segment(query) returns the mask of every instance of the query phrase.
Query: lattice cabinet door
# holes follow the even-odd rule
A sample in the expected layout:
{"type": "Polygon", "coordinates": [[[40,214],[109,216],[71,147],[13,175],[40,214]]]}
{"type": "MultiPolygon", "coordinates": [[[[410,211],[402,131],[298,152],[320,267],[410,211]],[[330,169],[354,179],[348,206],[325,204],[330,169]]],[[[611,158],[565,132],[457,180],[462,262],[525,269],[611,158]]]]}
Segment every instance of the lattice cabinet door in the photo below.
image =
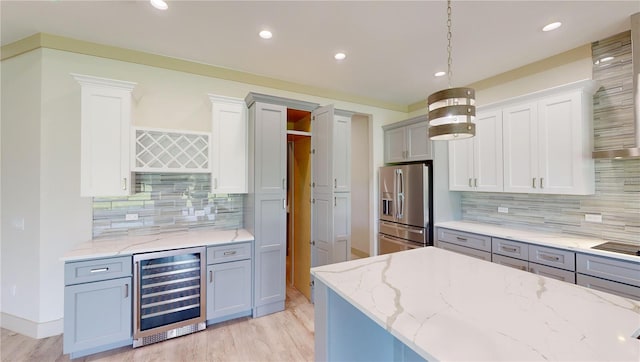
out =
{"type": "Polygon", "coordinates": [[[135,154],[133,162],[133,170],[140,172],[207,172],[211,172],[210,151],[211,134],[204,132],[193,132],[143,128],[136,127],[134,131],[134,144],[135,154]]]}

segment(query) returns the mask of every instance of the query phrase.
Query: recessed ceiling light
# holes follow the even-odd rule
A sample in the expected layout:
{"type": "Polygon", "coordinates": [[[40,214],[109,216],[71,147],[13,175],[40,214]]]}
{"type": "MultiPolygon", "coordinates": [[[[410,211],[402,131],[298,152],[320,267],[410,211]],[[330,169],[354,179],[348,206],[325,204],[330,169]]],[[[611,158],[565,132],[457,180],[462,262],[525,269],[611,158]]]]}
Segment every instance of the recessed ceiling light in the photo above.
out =
{"type": "Polygon", "coordinates": [[[345,53],[339,52],[334,55],[334,58],[337,60],[344,60],[346,58],[346,54],[345,53]]]}
{"type": "Polygon", "coordinates": [[[162,10],[164,10],[168,9],[168,4],[163,0],[150,0],[151,5],[157,9],[162,10]]]}
{"type": "Polygon", "coordinates": [[[435,75],[433,76],[437,77],[441,77],[447,74],[445,73],[447,72],[441,71],[439,71],[433,74],[435,75]]]}
{"type": "Polygon", "coordinates": [[[560,22],[555,22],[548,24],[541,29],[545,32],[551,31],[557,29],[562,26],[562,23],[560,22]]]}
{"type": "Polygon", "coordinates": [[[608,62],[614,59],[614,57],[612,56],[607,56],[600,59],[599,59],[594,63],[597,65],[606,62],[608,62]]]}
{"type": "Polygon", "coordinates": [[[267,30],[263,30],[259,32],[259,36],[264,39],[268,39],[272,38],[272,33],[269,31],[267,30]]]}

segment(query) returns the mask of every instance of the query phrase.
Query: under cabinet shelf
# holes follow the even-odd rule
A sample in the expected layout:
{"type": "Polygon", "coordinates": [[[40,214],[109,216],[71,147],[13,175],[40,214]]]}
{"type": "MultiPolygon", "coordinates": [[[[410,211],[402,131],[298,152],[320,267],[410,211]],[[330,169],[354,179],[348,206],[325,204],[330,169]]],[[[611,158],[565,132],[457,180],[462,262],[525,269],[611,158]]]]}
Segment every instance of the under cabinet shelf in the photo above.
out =
{"type": "Polygon", "coordinates": [[[211,134],[204,132],[191,132],[143,128],[133,128],[133,145],[135,152],[133,163],[133,171],[142,172],[158,171],[163,172],[210,172],[210,146],[211,134]]]}

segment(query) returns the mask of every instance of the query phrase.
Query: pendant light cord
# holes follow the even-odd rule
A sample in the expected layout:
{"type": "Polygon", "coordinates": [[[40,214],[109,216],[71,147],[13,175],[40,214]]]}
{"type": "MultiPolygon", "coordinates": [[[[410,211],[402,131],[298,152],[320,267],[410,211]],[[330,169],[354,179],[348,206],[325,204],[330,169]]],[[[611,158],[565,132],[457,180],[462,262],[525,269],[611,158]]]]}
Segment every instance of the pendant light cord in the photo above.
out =
{"type": "Polygon", "coordinates": [[[447,69],[448,83],[448,87],[451,88],[452,70],[451,71],[452,65],[452,58],[451,54],[452,50],[451,41],[452,36],[451,29],[451,0],[447,0],[447,17],[448,15],[447,24],[447,30],[448,28],[447,37],[448,43],[447,47],[448,59],[447,69]]]}

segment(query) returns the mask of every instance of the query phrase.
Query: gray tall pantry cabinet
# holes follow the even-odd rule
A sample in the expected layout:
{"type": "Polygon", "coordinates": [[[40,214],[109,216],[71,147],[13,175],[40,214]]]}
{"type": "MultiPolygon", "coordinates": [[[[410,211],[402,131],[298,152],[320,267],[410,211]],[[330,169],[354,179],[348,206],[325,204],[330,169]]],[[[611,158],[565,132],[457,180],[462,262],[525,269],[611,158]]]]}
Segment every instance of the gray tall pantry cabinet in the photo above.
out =
{"type": "Polygon", "coordinates": [[[347,112],[334,112],[333,106],[321,107],[312,103],[251,93],[244,99],[249,107],[248,138],[248,194],[245,200],[244,227],[255,236],[254,253],[254,307],[253,316],[257,317],[283,310],[286,293],[287,203],[287,108],[312,112],[312,175],[311,240],[307,241],[312,245],[310,258],[312,266],[349,260],[350,254],[350,128],[351,114],[347,112]]]}

